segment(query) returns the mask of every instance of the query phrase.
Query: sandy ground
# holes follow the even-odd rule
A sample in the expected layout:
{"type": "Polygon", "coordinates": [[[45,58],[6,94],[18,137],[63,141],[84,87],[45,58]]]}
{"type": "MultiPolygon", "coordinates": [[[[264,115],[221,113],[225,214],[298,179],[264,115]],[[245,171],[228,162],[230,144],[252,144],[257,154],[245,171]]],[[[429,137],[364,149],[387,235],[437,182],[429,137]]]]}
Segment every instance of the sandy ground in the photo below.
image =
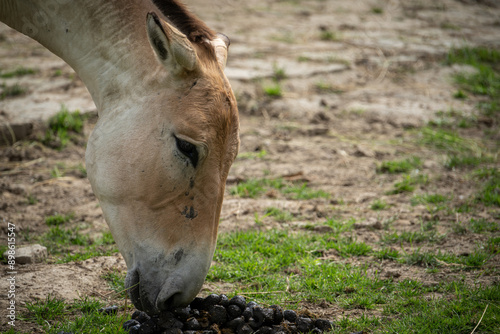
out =
{"type": "MultiPolygon", "coordinates": [[[[355,218],[358,223],[354,236],[377,249],[383,231],[376,227],[391,220],[394,231],[419,231],[423,222],[434,219],[424,205],[411,206],[410,199],[414,194],[386,195],[400,175],[376,174],[376,166],[382,161],[417,155],[423,159],[423,170],[432,182],[417,189],[417,193],[439,193],[451,197],[451,206],[460,204],[477,190],[465,172],[446,170],[443,166],[444,156],[414,144],[415,136],[410,130],[424,125],[440,111],[455,109],[471,115],[475,113],[475,101],[454,99],[453,73],[470,70],[461,66],[443,66],[443,59],[450,48],[466,45],[500,47],[500,8],[484,1],[430,0],[408,1],[357,0],[321,1],[208,1],[188,1],[192,9],[211,26],[231,37],[232,42],[226,71],[238,99],[241,121],[241,152],[248,155],[237,160],[231,170],[221,217],[220,233],[249,228],[302,228],[304,224],[324,221],[326,217],[355,218]],[[309,187],[331,193],[331,199],[291,200],[273,192],[256,199],[245,199],[230,194],[229,190],[237,181],[263,177],[280,177],[303,180],[309,187]],[[262,216],[270,206],[290,211],[296,218],[285,224],[266,218],[263,226],[255,223],[255,212],[262,216]],[[265,96],[262,86],[271,83],[276,69],[282,69],[287,77],[281,81],[283,95],[280,99],[265,96]],[[386,200],[388,208],[382,211],[371,211],[370,204],[377,199],[386,200]],[[260,158],[250,157],[253,153],[265,150],[267,154],[260,158]]],[[[0,240],[6,243],[7,221],[16,224],[20,245],[49,230],[44,221],[45,217],[57,213],[74,213],[74,224],[84,224],[91,233],[101,233],[107,227],[89,184],[77,167],[84,164],[84,140],[80,145],[73,145],[60,152],[27,141],[0,148],[0,240]],[[51,178],[51,170],[58,164],[65,171],[64,178],[51,178]],[[28,205],[27,196],[37,197],[37,203],[28,205]]],[[[26,88],[26,94],[0,101],[0,124],[33,124],[36,137],[40,119],[46,119],[64,104],[71,110],[77,109],[95,115],[95,106],[81,81],[65,63],[35,42],[1,24],[0,29],[0,68],[7,70],[22,66],[37,69],[35,74],[0,81],[8,85],[16,83],[26,88]]],[[[59,265],[49,263],[21,266],[17,275],[17,299],[20,304],[50,295],[71,300],[81,295],[106,296],[110,289],[102,278],[105,272],[126,270],[123,259],[118,255],[59,265]]],[[[453,223],[474,218],[496,219],[499,210],[489,208],[459,215],[438,213],[438,232],[448,234],[439,244],[425,246],[459,254],[471,251],[488,236],[449,233],[453,223]]],[[[371,266],[386,275],[400,279],[412,277],[429,284],[453,278],[453,270],[444,268],[434,275],[422,268],[387,262],[371,266]]],[[[463,273],[468,281],[489,284],[497,283],[495,276],[481,275],[463,273]]],[[[0,329],[4,329],[6,300],[0,299],[0,329]]],[[[231,286],[209,284],[205,290],[230,292],[231,286]]],[[[88,137],[96,117],[87,122],[85,132],[88,137]]],[[[490,263],[498,273],[500,260],[498,256],[490,263]]],[[[481,138],[482,130],[468,133],[472,138],[481,138]]],[[[1,279],[0,291],[7,291],[6,280],[1,279]]],[[[7,266],[1,266],[2,276],[7,274],[7,266]]],[[[332,309],[328,315],[335,316],[339,310],[332,309]]]]}

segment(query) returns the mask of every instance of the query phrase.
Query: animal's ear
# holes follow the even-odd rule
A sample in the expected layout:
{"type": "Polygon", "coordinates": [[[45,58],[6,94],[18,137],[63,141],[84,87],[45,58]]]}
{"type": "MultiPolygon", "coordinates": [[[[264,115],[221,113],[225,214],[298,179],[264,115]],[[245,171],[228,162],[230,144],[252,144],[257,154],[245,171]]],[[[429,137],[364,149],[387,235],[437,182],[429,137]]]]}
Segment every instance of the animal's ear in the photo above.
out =
{"type": "Polygon", "coordinates": [[[217,59],[218,62],[222,69],[224,69],[226,65],[228,49],[229,48],[230,42],[229,38],[225,35],[220,33],[217,33],[217,37],[211,41],[212,46],[213,45],[217,59]]]}
{"type": "Polygon", "coordinates": [[[168,69],[178,73],[183,69],[190,71],[194,70],[197,66],[198,60],[195,52],[190,42],[185,35],[174,27],[158,17],[153,11],[147,14],[147,32],[150,43],[160,62],[168,69]]]}

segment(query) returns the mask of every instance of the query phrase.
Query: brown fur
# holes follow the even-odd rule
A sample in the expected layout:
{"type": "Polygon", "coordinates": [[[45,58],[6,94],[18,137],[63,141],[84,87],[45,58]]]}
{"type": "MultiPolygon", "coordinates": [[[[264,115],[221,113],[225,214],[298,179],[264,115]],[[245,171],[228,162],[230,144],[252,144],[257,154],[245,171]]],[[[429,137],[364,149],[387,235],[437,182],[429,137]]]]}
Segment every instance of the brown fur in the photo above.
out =
{"type": "Polygon", "coordinates": [[[186,6],[177,0],[153,0],[153,2],[168,20],[178,29],[187,36],[190,41],[194,43],[202,44],[205,39],[211,40],[215,38],[215,32],[188,10],[186,6]]]}

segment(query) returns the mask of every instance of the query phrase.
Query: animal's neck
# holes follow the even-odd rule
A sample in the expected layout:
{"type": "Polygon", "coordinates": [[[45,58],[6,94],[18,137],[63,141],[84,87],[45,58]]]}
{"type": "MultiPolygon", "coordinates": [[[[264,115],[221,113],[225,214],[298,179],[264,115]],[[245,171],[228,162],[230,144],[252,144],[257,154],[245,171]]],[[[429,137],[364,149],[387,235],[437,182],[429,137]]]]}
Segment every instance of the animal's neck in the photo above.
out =
{"type": "Polygon", "coordinates": [[[155,9],[149,0],[105,0],[83,1],[53,0],[11,0],[0,2],[0,20],[21,32],[36,40],[67,62],[78,74],[89,90],[99,111],[108,110],[108,104],[145,88],[155,75],[158,81],[158,65],[148,42],[145,26],[147,12],[155,9]]]}

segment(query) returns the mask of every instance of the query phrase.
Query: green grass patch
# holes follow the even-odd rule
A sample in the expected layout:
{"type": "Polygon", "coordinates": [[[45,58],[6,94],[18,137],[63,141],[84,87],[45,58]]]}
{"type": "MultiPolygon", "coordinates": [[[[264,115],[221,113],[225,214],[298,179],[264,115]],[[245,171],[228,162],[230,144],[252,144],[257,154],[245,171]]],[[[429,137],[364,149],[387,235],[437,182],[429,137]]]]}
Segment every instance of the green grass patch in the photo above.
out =
{"type": "Polygon", "coordinates": [[[425,242],[435,242],[440,241],[444,236],[437,234],[437,232],[433,230],[427,230],[422,227],[420,231],[404,231],[400,232],[394,231],[395,232],[386,233],[382,238],[382,242],[386,244],[398,244],[402,242],[413,244],[417,244],[425,242]]]}
{"type": "Polygon", "coordinates": [[[276,82],[274,83],[263,85],[262,89],[267,96],[275,98],[278,98],[283,96],[282,88],[280,84],[276,82]]]}
{"type": "Polygon", "coordinates": [[[375,211],[383,210],[387,208],[388,206],[388,205],[384,200],[380,200],[378,199],[376,200],[375,200],[371,203],[370,208],[375,211]]]}
{"type": "Polygon", "coordinates": [[[481,203],[488,206],[500,206],[500,170],[497,168],[491,168],[489,169],[484,169],[476,173],[478,177],[485,179],[482,188],[477,195],[476,200],[481,203]]]}
{"type": "Polygon", "coordinates": [[[14,97],[22,95],[26,93],[26,89],[22,86],[16,83],[16,84],[12,85],[8,85],[4,84],[0,85],[0,100],[2,100],[9,97],[14,97]]]}
{"type": "Polygon", "coordinates": [[[308,187],[306,183],[297,184],[292,182],[288,182],[281,179],[250,179],[244,182],[239,183],[234,187],[230,189],[230,194],[248,198],[256,198],[271,190],[276,190],[283,194],[287,198],[300,200],[316,198],[330,198],[330,194],[321,190],[314,190],[308,187]]]}
{"type": "Polygon", "coordinates": [[[64,229],[57,225],[47,232],[38,237],[38,242],[47,248],[49,255],[54,257],[56,263],[65,263],[73,261],[81,261],[98,256],[107,256],[119,252],[109,231],[104,232],[100,238],[93,240],[86,234],[82,234],[79,228],[64,229]]]}
{"type": "Polygon", "coordinates": [[[294,216],[288,211],[279,209],[274,207],[270,207],[266,209],[265,214],[267,216],[273,217],[276,221],[281,222],[285,222],[293,220],[294,216]]]}
{"type": "Polygon", "coordinates": [[[387,192],[388,195],[401,194],[401,193],[412,192],[414,191],[417,185],[424,185],[428,183],[428,179],[427,175],[423,174],[410,174],[404,176],[402,180],[394,184],[394,189],[387,192]]]}
{"type": "Polygon", "coordinates": [[[241,160],[260,159],[262,159],[267,156],[268,152],[264,149],[261,150],[253,152],[242,152],[238,154],[237,158],[241,160]]]}
{"type": "Polygon", "coordinates": [[[498,115],[500,110],[499,106],[500,94],[500,77],[499,72],[500,56],[500,52],[494,49],[481,47],[466,47],[462,48],[456,48],[449,51],[446,61],[447,65],[456,64],[464,64],[472,66],[476,69],[475,73],[469,74],[462,73],[456,74],[454,78],[456,83],[465,91],[477,96],[485,96],[489,99],[480,103],[479,107],[482,112],[489,116],[498,115]]]}
{"type": "Polygon", "coordinates": [[[470,221],[470,230],[475,233],[481,233],[496,232],[500,231],[500,223],[495,221],[482,218],[471,218],[470,221]]]}
{"type": "Polygon", "coordinates": [[[461,155],[449,155],[445,163],[445,168],[452,170],[456,168],[473,168],[485,163],[490,163],[494,161],[492,157],[488,156],[461,155]]]}
{"type": "Polygon", "coordinates": [[[11,71],[5,72],[0,73],[0,78],[11,78],[23,76],[33,74],[35,73],[35,70],[31,68],[27,68],[20,66],[22,67],[15,68],[17,69],[11,71]]]}
{"type": "Polygon", "coordinates": [[[65,215],[57,214],[50,216],[46,217],[45,219],[45,223],[49,226],[55,226],[64,224],[69,222],[74,218],[74,214],[72,213],[70,213],[65,215]]]}
{"type": "Polygon", "coordinates": [[[60,111],[55,115],[49,119],[48,128],[42,141],[43,144],[58,149],[64,149],[71,140],[75,140],[77,135],[82,133],[85,118],[78,110],[71,112],[62,104],[60,111]]]}
{"type": "MultiPolygon", "coordinates": [[[[472,286],[453,281],[448,284],[426,285],[417,280],[403,280],[383,279],[363,265],[353,265],[338,260],[338,256],[354,257],[372,254],[378,258],[405,262],[412,266],[439,267],[444,259],[467,263],[475,270],[485,263],[485,257],[477,253],[462,259],[444,254],[435,254],[416,251],[411,254],[400,254],[389,247],[375,252],[350,239],[342,238],[339,231],[322,234],[312,232],[280,231],[273,230],[265,232],[250,231],[220,234],[212,268],[207,277],[208,281],[232,282],[234,294],[241,294],[263,305],[279,304],[296,310],[302,302],[318,303],[323,302],[335,304],[345,310],[378,310],[383,316],[368,316],[348,317],[335,322],[335,333],[346,333],[361,331],[378,333],[393,332],[407,333],[409,328],[411,332],[417,328],[419,333],[469,333],[474,329],[486,306],[490,305],[481,323],[481,333],[495,333],[500,315],[500,288],[499,284],[488,287],[472,286]],[[429,298],[434,293],[443,297],[429,298]],[[340,251],[349,249],[343,255],[340,251]]],[[[340,225],[338,221],[332,220],[333,224],[340,225]]]]}
{"type": "Polygon", "coordinates": [[[102,278],[106,280],[110,287],[115,293],[115,297],[119,297],[123,299],[124,299],[128,298],[128,294],[125,287],[125,281],[126,273],[107,272],[102,278]]]}
{"type": "Polygon", "coordinates": [[[396,174],[397,173],[407,173],[415,169],[421,168],[422,164],[420,158],[416,157],[411,157],[406,159],[401,160],[387,161],[382,162],[377,168],[377,172],[380,173],[396,174]]]}
{"type": "Polygon", "coordinates": [[[22,315],[23,321],[28,321],[36,323],[42,328],[45,333],[51,334],[55,334],[64,332],[96,334],[101,333],[107,333],[126,334],[127,332],[122,329],[122,324],[128,319],[128,315],[119,314],[113,315],[108,315],[98,311],[98,310],[106,305],[102,301],[90,298],[83,298],[69,303],[63,300],[49,296],[44,300],[26,303],[26,312],[22,315]]]}
{"type": "Polygon", "coordinates": [[[411,205],[414,206],[420,204],[441,204],[446,202],[450,199],[448,197],[440,194],[423,194],[421,195],[415,195],[411,200],[411,205]]]}

